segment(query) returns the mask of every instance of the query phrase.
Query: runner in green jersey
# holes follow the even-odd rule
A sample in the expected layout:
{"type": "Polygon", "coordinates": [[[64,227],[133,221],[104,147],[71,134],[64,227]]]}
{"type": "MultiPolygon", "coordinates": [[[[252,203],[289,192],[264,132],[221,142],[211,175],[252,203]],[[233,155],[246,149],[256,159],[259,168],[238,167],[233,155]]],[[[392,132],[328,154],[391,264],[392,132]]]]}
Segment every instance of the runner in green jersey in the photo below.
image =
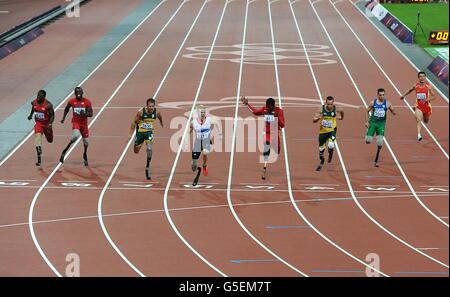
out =
{"type": "Polygon", "coordinates": [[[377,90],[377,98],[370,102],[369,106],[367,108],[366,119],[366,123],[367,131],[365,140],[367,144],[371,143],[375,134],[377,135],[377,146],[378,146],[374,164],[375,167],[379,167],[378,160],[380,151],[382,147],[385,131],[387,111],[389,109],[394,116],[396,114],[394,109],[390,101],[385,98],[385,91],[382,87],[377,90]]]}

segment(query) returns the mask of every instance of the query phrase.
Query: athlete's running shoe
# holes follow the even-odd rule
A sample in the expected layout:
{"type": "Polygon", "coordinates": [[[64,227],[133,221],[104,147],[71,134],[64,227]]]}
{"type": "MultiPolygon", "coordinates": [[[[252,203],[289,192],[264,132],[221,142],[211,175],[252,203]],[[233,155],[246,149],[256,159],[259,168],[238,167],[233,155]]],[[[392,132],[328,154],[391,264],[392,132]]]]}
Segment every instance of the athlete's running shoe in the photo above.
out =
{"type": "Polygon", "coordinates": [[[418,134],[417,140],[420,141],[423,139],[421,134],[418,134]]]}

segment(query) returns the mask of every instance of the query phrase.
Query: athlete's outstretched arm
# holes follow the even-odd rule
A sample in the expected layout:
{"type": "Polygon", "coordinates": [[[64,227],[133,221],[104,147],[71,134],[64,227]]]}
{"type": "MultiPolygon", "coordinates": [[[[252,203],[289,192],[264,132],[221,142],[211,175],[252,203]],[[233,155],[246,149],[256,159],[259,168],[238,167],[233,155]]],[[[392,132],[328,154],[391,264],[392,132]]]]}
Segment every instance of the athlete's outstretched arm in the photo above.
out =
{"type": "Polygon", "coordinates": [[[64,110],[63,117],[61,121],[61,123],[64,123],[66,117],[69,111],[71,106],[70,103],[67,103],[67,104],[64,110]]]}
{"type": "Polygon", "coordinates": [[[429,100],[428,100],[429,102],[435,100],[436,98],[436,94],[433,88],[429,87],[429,93],[430,97],[429,95],[429,100]]]}
{"type": "Polygon", "coordinates": [[[257,109],[253,107],[248,103],[248,99],[245,98],[245,96],[242,96],[241,99],[244,105],[246,105],[250,110],[253,114],[258,116],[263,115],[264,109],[263,107],[259,109],[257,109]]]}
{"type": "Polygon", "coordinates": [[[315,123],[319,121],[321,119],[322,115],[322,107],[318,107],[320,108],[315,112],[315,114],[313,118],[313,123],[315,123]]]}
{"type": "Polygon", "coordinates": [[[400,98],[400,100],[404,100],[405,97],[413,91],[415,90],[415,86],[412,87],[405,92],[400,98]]]}
{"type": "Polygon", "coordinates": [[[279,128],[283,128],[285,127],[285,123],[284,112],[282,109],[279,109],[278,116],[278,124],[279,128]]]}
{"type": "Polygon", "coordinates": [[[88,106],[90,107],[87,107],[86,112],[86,117],[92,117],[93,115],[93,110],[92,106],[88,106]]]}
{"type": "Polygon", "coordinates": [[[31,109],[30,113],[28,117],[28,120],[31,120],[34,113],[33,103],[31,103],[31,109]]]}
{"type": "Polygon", "coordinates": [[[48,102],[47,108],[49,117],[49,125],[52,125],[54,121],[54,114],[55,116],[54,109],[52,103],[48,102]]]}
{"type": "Polygon", "coordinates": [[[368,123],[369,121],[370,113],[373,109],[373,101],[369,103],[369,105],[366,110],[365,117],[366,123],[365,121],[365,125],[368,129],[369,125],[368,123]]]}
{"type": "Polygon", "coordinates": [[[338,108],[337,106],[336,111],[339,115],[340,113],[340,117],[336,118],[339,120],[343,120],[344,118],[344,113],[343,108],[342,110],[339,106],[338,108]]]}
{"type": "Polygon", "coordinates": [[[396,115],[396,112],[391,102],[389,101],[386,103],[388,104],[388,108],[393,115],[396,115]]]}
{"type": "Polygon", "coordinates": [[[135,131],[138,124],[139,120],[141,116],[141,112],[143,111],[139,110],[136,114],[131,124],[129,133],[129,137],[131,137],[132,136],[134,131],[135,131]]]}
{"type": "Polygon", "coordinates": [[[159,120],[162,127],[163,127],[163,120],[162,116],[160,112],[158,112],[157,115],[158,120],[159,120]]]}

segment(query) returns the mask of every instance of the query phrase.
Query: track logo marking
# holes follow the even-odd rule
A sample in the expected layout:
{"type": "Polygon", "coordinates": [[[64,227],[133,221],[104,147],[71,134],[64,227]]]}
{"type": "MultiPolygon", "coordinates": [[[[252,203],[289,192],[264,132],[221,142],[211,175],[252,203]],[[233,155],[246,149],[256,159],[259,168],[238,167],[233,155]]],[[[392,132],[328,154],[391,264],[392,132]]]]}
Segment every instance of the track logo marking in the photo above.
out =
{"type": "MultiPolygon", "coordinates": [[[[275,46],[275,52],[278,66],[308,66],[308,61],[303,46],[299,43],[277,43],[275,46]]],[[[245,45],[243,63],[257,65],[274,65],[274,55],[271,43],[250,43],[245,45]]],[[[330,57],[334,55],[330,50],[329,46],[318,44],[305,44],[306,50],[310,61],[313,66],[334,64],[338,62],[330,57]]],[[[242,47],[241,43],[232,45],[215,46],[212,52],[211,60],[220,61],[227,61],[233,63],[240,63],[242,47]]],[[[184,58],[197,59],[206,60],[210,52],[210,46],[193,46],[185,49],[189,52],[183,55],[184,58]]]]}

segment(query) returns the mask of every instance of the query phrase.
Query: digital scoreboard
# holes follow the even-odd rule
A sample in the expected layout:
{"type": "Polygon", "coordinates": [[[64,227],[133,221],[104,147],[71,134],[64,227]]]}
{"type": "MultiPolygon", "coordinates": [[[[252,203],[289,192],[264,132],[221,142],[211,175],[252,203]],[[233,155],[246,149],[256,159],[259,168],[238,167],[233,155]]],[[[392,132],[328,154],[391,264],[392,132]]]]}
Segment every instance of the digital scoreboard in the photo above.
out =
{"type": "Polygon", "coordinates": [[[431,31],[430,32],[429,38],[428,40],[429,44],[448,44],[448,30],[433,30],[431,31]]]}

